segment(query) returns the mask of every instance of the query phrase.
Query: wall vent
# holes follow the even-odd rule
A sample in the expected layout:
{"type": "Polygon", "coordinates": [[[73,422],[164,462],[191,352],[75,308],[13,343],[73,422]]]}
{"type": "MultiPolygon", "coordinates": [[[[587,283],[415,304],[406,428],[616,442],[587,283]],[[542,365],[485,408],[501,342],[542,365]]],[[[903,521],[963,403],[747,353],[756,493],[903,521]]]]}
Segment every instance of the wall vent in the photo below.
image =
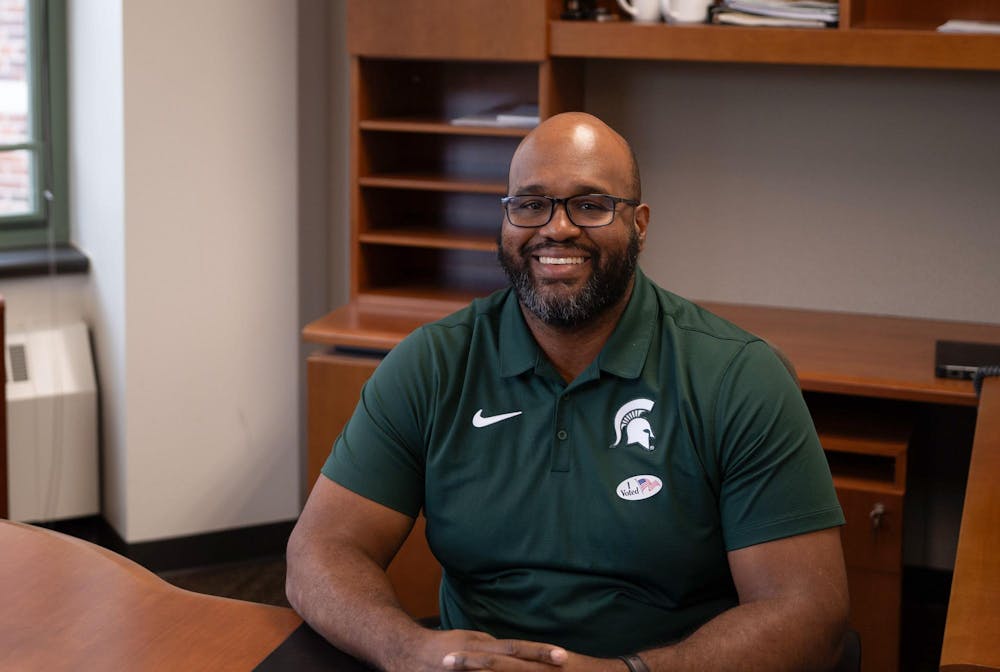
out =
{"type": "Polygon", "coordinates": [[[29,380],[26,353],[26,346],[22,344],[7,345],[7,355],[8,359],[6,368],[7,374],[7,378],[6,382],[24,382],[29,380]]]}

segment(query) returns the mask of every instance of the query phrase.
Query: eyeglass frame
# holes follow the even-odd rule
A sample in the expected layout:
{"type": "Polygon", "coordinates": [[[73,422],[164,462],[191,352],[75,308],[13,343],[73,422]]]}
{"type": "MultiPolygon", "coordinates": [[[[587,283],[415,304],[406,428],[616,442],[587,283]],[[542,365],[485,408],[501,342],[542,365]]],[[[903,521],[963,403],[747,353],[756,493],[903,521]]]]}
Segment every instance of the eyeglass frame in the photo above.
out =
{"type": "Polygon", "coordinates": [[[544,195],[526,194],[505,196],[500,198],[508,223],[518,228],[541,228],[549,224],[555,215],[557,205],[562,204],[567,217],[572,224],[579,228],[602,228],[614,223],[617,212],[617,204],[623,203],[631,207],[641,206],[641,201],[602,193],[586,193],[560,198],[544,195]],[[581,225],[574,221],[567,206],[568,201],[578,197],[604,197],[612,200],[611,216],[607,224],[595,225],[581,225]],[[547,199],[551,204],[549,216],[545,222],[540,224],[527,226],[514,223],[511,219],[508,207],[509,202],[513,199],[528,197],[547,199]]]}

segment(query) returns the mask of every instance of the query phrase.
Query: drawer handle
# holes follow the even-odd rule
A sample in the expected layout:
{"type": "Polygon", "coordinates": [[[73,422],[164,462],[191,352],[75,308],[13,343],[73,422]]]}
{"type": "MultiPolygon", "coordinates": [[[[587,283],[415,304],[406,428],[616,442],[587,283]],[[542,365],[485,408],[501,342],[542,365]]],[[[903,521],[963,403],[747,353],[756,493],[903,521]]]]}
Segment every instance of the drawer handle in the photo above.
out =
{"type": "Polygon", "coordinates": [[[873,531],[879,531],[882,522],[882,518],[886,511],[884,504],[879,502],[875,504],[869,514],[873,531]]]}

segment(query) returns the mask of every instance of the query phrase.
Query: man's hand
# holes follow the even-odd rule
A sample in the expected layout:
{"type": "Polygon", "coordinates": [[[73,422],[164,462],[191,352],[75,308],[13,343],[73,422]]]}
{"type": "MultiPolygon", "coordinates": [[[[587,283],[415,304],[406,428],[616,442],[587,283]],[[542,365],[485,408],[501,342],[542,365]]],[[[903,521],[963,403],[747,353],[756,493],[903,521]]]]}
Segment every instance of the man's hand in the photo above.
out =
{"type": "Polygon", "coordinates": [[[420,652],[420,661],[437,660],[439,670],[510,672],[623,672],[627,667],[618,660],[593,658],[571,653],[561,647],[549,644],[520,640],[498,639],[481,632],[462,630],[436,632],[425,640],[420,652]]]}

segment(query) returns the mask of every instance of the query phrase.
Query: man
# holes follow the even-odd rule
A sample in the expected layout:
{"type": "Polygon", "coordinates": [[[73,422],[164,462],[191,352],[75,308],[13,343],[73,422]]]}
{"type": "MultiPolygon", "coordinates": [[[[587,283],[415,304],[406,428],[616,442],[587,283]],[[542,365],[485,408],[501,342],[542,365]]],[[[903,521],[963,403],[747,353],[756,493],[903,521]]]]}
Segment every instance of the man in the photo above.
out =
{"type": "Polygon", "coordinates": [[[512,159],[498,256],[513,285],[453,315],[416,331],[389,354],[366,386],[357,410],[335,446],[288,544],[288,596],[293,606],[314,628],[338,646],[384,670],[669,671],[825,669],[837,659],[846,623],[847,591],[838,527],[843,519],[810,418],[793,380],[766,343],[654,285],[636,267],[651,214],[642,202],[635,159],[625,140],[593,116],[571,112],[546,120],[524,139],[512,159]],[[442,630],[422,628],[400,609],[384,571],[423,507],[429,544],[445,570],[440,595],[442,630]]]}

